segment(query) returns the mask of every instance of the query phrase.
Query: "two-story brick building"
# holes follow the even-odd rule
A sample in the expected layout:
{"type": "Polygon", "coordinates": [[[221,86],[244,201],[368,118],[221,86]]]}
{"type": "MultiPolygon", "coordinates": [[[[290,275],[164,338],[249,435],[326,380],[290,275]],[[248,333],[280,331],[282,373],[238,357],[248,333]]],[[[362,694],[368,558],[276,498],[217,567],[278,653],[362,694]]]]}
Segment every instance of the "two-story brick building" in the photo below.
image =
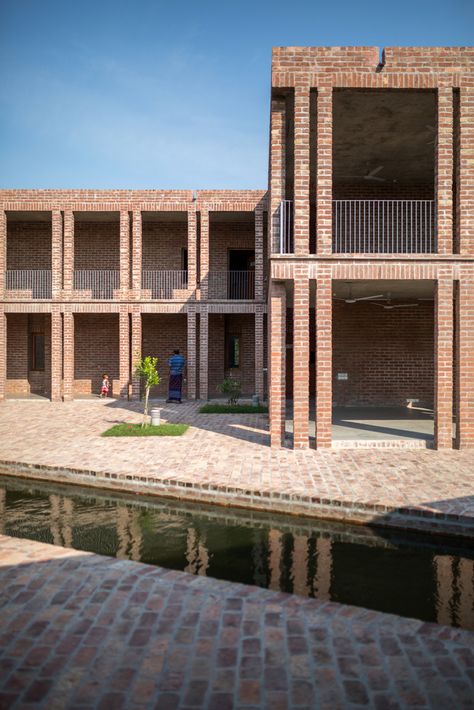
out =
{"type": "Polygon", "coordinates": [[[109,372],[116,395],[138,397],[138,384],[133,377],[133,361],[139,353],[157,355],[162,363],[174,347],[181,347],[188,359],[187,397],[208,399],[229,370],[242,380],[244,393],[264,396],[267,333],[271,443],[279,447],[285,438],[285,420],[292,419],[294,448],[308,447],[314,421],[316,447],[330,447],[332,406],[404,406],[413,401],[434,408],[436,446],[474,447],[474,48],[386,48],[381,58],[377,47],[288,48],[273,49],[269,181],[268,191],[99,191],[5,190],[0,192],[0,275],[1,317],[0,394],[42,392],[54,399],[69,399],[97,390],[102,371],[109,372]]]}

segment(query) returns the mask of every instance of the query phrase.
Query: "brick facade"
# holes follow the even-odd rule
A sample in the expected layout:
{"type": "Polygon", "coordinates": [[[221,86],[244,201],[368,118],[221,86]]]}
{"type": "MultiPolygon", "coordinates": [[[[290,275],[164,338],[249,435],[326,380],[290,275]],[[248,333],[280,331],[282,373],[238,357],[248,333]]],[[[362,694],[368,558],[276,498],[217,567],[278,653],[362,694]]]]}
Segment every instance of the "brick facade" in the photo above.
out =
{"type": "MultiPolygon", "coordinates": [[[[385,48],[381,62],[377,47],[278,47],[273,50],[269,172],[269,191],[190,190],[4,190],[0,192],[0,288],[1,306],[0,395],[39,391],[54,399],[97,390],[102,370],[112,375],[115,395],[139,397],[139,385],[132,373],[140,353],[157,355],[162,364],[176,346],[188,357],[187,397],[216,397],[216,387],[228,371],[228,337],[240,337],[241,363],[233,374],[241,378],[244,394],[264,396],[266,365],[273,446],[284,443],[285,394],[293,396],[293,445],[300,449],[310,445],[308,420],[314,399],[316,415],[316,447],[331,446],[331,406],[400,404],[412,397],[434,405],[436,442],[439,449],[453,446],[452,417],[456,414],[455,446],[474,447],[474,236],[473,117],[474,105],[473,48],[385,48]],[[338,179],[337,154],[341,147],[336,129],[340,91],[431,91],[433,152],[432,167],[424,180],[338,179]],[[420,211],[410,218],[411,248],[393,245],[393,225],[375,236],[362,211],[358,220],[358,246],[336,244],[336,200],[433,202],[433,241],[425,251],[420,211]],[[433,300],[406,310],[377,309],[365,303],[344,304],[333,299],[336,282],[362,284],[392,281],[402,285],[409,296],[411,285],[429,282],[433,300]],[[252,253],[252,293],[229,293],[225,280],[232,248],[252,253]],[[41,327],[45,337],[45,372],[30,372],[31,333],[41,327]],[[280,202],[288,201],[289,241],[280,254],[280,202]],[[143,272],[159,272],[153,289],[143,272]],[[337,372],[349,372],[349,381],[337,380],[337,372]],[[216,290],[216,273],[224,284],[216,290]]],[[[163,380],[156,393],[166,395],[166,368],[160,367],[163,380]]],[[[379,169],[377,156],[365,170],[379,169]]]]}

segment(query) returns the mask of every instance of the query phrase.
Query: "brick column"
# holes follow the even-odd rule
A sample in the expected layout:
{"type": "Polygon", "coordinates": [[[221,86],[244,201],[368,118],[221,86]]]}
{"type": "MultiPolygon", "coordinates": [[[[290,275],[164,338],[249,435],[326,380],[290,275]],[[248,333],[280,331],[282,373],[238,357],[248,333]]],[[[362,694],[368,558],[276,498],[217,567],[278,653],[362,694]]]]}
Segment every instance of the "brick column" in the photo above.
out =
{"type": "Polygon", "coordinates": [[[0,210],[0,299],[4,299],[5,295],[5,280],[7,265],[7,219],[5,210],[0,210]]]}
{"type": "Polygon", "coordinates": [[[315,309],[316,323],[316,433],[316,448],[330,447],[332,442],[332,285],[330,276],[323,276],[316,281],[316,305],[315,309]]]}
{"type": "Polygon", "coordinates": [[[74,314],[68,310],[63,313],[63,397],[64,401],[71,401],[74,397],[74,314]]]}
{"type": "Polygon", "coordinates": [[[274,99],[271,103],[270,161],[270,212],[268,222],[269,235],[268,242],[269,255],[272,253],[279,253],[280,249],[280,218],[279,213],[280,203],[285,197],[286,153],[286,140],[285,136],[286,112],[286,107],[284,99],[274,99]]]}
{"type": "Polygon", "coordinates": [[[51,264],[52,274],[51,278],[52,292],[52,299],[58,299],[61,297],[62,283],[62,237],[63,223],[61,210],[52,210],[52,249],[51,264]]]}
{"type": "Polygon", "coordinates": [[[327,255],[332,253],[332,119],[332,87],[320,87],[317,92],[317,125],[316,129],[317,149],[317,171],[316,180],[317,184],[316,191],[317,204],[316,227],[316,251],[318,255],[327,255]]]}
{"type": "Polygon", "coordinates": [[[472,168],[474,161],[474,86],[460,88],[460,121],[459,144],[458,195],[457,205],[458,213],[458,223],[460,254],[466,256],[471,256],[474,252],[474,179],[472,168]]]}
{"type": "MultiPolygon", "coordinates": [[[[195,203],[193,205],[188,208],[187,216],[188,238],[187,242],[188,256],[188,288],[192,293],[195,298],[197,283],[197,215],[195,203]]],[[[189,377],[188,379],[188,389],[189,387],[189,377]]]]}
{"type": "Polygon", "coordinates": [[[307,448],[309,444],[309,310],[309,279],[304,273],[296,273],[294,281],[294,304],[293,369],[293,432],[294,448],[307,448]]]}
{"type": "Polygon", "coordinates": [[[453,254],[453,248],[453,91],[451,87],[439,87],[438,92],[438,125],[436,167],[436,201],[438,254],[453,254]]]}
{"type": "Polygon", "coordinates": [[[294,132],[294,252],[298,255],[304,255],[309,253],[309,213],[310,153],[310,92],[308,86],[295,86],[294,132]]]}
{"type": "Polygon", "coordinates": [[[270,308],[270,354],[269,361],[270,365],[269,394],[270,433],[271,446],[280,447],[284,444],[285,434],[286,381],[286,288],[284,282],[272,282],[270,288],[270,298],[269,302],[270,308]]]}
{"type": "Polygon", "coordinates": [[[194,304],[192,307],[188,305],[187,318],[187,396],[189,400],[196,400],[196,373],[197,351],[196,326],[196,313],[194,304]]]}
{"type": "Polygon", "coordinates": [[[200,356],[199,369],[200,399],[204,400],[208,400],[208,372],[209,366],[208,361],[209,339],[209,317],[207,307],[200,312],[200,356]]]}
{"type": "Polygon", "coordinates": [[[128,211],[120,211],[120,291],[122,299],[127,300],[130,287],[130,216],[128,211]]]}
{"type": "Polygon", "coordinates": [[[127,399],[130,379],[130,319],[127,305],[124,304],[120,306],[119,319],[119,379],[117,395],[122,399],[127,399]]]}
{"type": "Polygon", "coordinates": [[[255,314],[255,393],[259,398],[262,401],[264,397],[264,381],[263,377],[264,357],[264,315],[261,310],[257,310],[255,314]]]}
{"type": "Polygon", "coordinates": [[[0,311],[0,400],[5,399],[7,368],[7,317],[2,308],[0,311]]]}
{"type": "Polygon", "coordinates": [[[474,276],[469,278],[464,278],[459,281],[456,303],[457,310],[456,377],[456,390],[457,432],[456,436],[457,446],[462,449],[467,448],[474,448],[474,276]]]}
{"type": "Polygon", "coordinates": [[[64,232],[63,255],[63,288],[66,293],[65,295],[69,297],[74,286],[74,214],[72,210],[66,210],[64,213],[64,232]]]}
{"type": "Polygon", "coordinates": [[[61,401],[62,381],[63,359],[63,350],[62,317],[59,309],[59,305],[54,305],[51,315],[51,401],[61,401]]]}
{"type": "Polygon", "coordinates": [[[200,283],[201,299],[206,301],[209,296],[209,211],[206,209],[201,209],[200,232],[200,283]]]}
{"type": "Polygon", "coordinates": [[[132,393],[131,398],[134,400],[140,400],[140,379],[134,376],[134,372],[137,361],[141,359],[142,355],[142,319],[140,310],[138,306],[134,306],[131,315],[131,375],[132,393]]]}
{"type": "Polygon", "coordinates": [[[136,299],[140,297],[142,281],[142,212],[138,210],[133,212],[132,219],[132,253],[131,257],[132,279],[132,288],[136,299]]]}
{"type": "Polygon", "coordinates": [[[453,383],[453,340],[454,336],[453,323],[453,281],[449,278],[444,278],[437,281],[435,301],[435,403],[434,407],[435,415],[435,444],[437,449],[452,448],[453,383]]]}
{"type": "Polygon", "coordinates": [[[255,276],[254,298],[257,300],[263,300],[264,294],[264,265],[263,242],[263,210],[261,207],[257,207],[254,212],[255,228],[255,276]]]}

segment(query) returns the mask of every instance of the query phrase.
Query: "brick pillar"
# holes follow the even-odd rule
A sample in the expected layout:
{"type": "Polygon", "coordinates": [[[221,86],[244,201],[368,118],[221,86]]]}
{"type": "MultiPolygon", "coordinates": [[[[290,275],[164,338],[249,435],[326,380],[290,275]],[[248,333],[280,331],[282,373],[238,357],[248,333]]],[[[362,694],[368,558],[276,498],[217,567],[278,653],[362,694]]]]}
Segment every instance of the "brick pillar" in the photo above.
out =
{"type": "Polygon", "coordinates": [[[209,296],[209,211],[206,209],[201,209],[200,232],[200,283],[201,299],[206,300],[209,296]]]}
{"type": "Polygon", "coordinates": [[[140,379],[134,376],[136,363],[142,358],[142,317],[138,306],[134,306],[131,315],[131,375],[132,393],[131,398],[138,401],[140,398],[140,379]]]}
{"type": "Polygon", "coordinates": [[[197,352],[196,325],[196,315],[195,306],[188,306],[187,317],[187,396],[189,400],[196,400],[196,374],[197,352]]]}
{"type": "Polygon", "coordinates": [[[140,297],[142,281],[142,212],[138,210],[133,212],[132,217],[132,253],[131,257],[132,279],[132,288],[136,299],[140,297]]]}
{"type": "Polygon", "coordinates": [[[303,273],[296,273],[294,281],[294,311],[293,360],[293,403],[294,411],[293,416],[294,448],[307,448],[309,444],[309,310],[309,281],[307,275],[303,273]]]}
{"type": "Polygon", "coordinates": [[[264,381],[263,377],[264,357],[264,313],[260,310],[255,311],[255,393],[262,401],[264,397],[264,381]]]}
{"type": "Polygon", "coordinates": [[[435,443],[437,449],[452,448],[453,383],[453,340],[454,336],[453,323],[453,281],[449,278],[438,279],[436,286],[435,309],[435,443]]]}
{"type": "Polygon", "coordinates": [[[317,93],[317,117],[316,138],[317,142],[316,195],[317,200],[316,231],[316,251],[318,255],[327,255],[332,253],[332,119],[332,87],[319,87],[317,93]]]}
{"type": "Polygon", "coordinates": [[[62,381],[63,357],[62,328],[62,317],[58,305],[55,305],[51,314],[51,401],[61,401],[62,381]]]}
{"type": "Polygon", "coordinates": [[[459,143],[458,196],[457,204],[458,212],[458,226],[460,249],[460,255],[471,256],[474,252],[474,177],[472,171],[472,167],[474,160],[474,87],[460,87],[460,122],[459,143]]]}
{"type": "Polygon", "coordinates": [[[310,151],[310,92],[308,86],[295,86],[294,132],[294,252],[298,255],[304,255],[309,253],[309,213],[310,151]]]}
{"type": "Polygon", "coordinates": [[[127,399],[129,394],[130,368],[130,320],[127,305],[120,305],[119,320],[119,375],[118,392],[116,394],[122,399],[127,399]]]}
{"type": "Polygon", "coordinates": [[[52,299],[58,299],[61,297],[62,283],[62,237],[63,223],[61,210],[53,210],[52,215],[52,249],[51,264],[52,274],[51,278],[52,294],[52,299]]]}
{"type": "Polygon", "coordinates": [[[208,400],[208,373],[209,367],[208,360],[209,338],[209,317],[207,307],[200,312],[200,360],[199,367],[200,399],[204,400],[208,400]]]}
{"type": "Polygon", "coordinates": [[[438,92],[438,124],[436,170],[436,198],[438,254],[453,254],[453,248],[453,91],[451,87],[439,87],[438,92]]]}
{"type": "Polygon", "coordinates": [[[68,310],[63,313],[63,397],[64,401],[71,401],[74,397],[74,323],[74,314],[68,310]]]}
{"type": "Polygon", "coordinates": [[[286,381],[286,288],[284,282],[272,282],[270,288],[270,355],[269,359],[270,365],[269,394],[270,434],[271,446],[280,447],[284,444],[285,434],[286,381]]]}
{"type": "Polygon", "coordinates": [[[64,213],[64,228],[63,261],[63,286],[66,296],[70,298],[71,296],[71,292],[74,286],[74,214],[72,210],[66,210],[64,213]]]}
{"type": "Polygon", "coordinates": [[[0,400],[5,399],[7,368],[7,317],[2,308],[0,311],[0,400]]]}
{"type": "Polygon", "coordinates": [[[263,242],[263,209],[260,207],[256,207],[254,215],[255,262],[254,285],[254,298],[258,300],[263,300],[264,294],[264,265],[263,242]]]}
{"type": "Polygon", "coordinates": [[[7,267],[7,219],[5,210],[0,210],[0,299],[4,299],[5,295],[5,274],[7,267]]]}
{"type": "MultiPolygon", "coordinates": [[[[195,298],[197,283],[197,215],[195,202],[193,205],[188,208],[187,216],[188,236],[187,244],[188,254],[188,288],[192,293],[195,298]]],[[[189,377],[188,379],[188,389],[189,387],[189,377]]]]}
{"type": "Polygon", "coordinates": [[[124,300],[128,299],[128,297],[130,286],[130,216],[128,211],[120,211],[120,294],[122,299],[124,300]]]}
{"type": "Polygon", "coordinates": [[[474,277],[459,280],[456,302],[457,315],[456,342],[456,393],[457,429],[456,440],[458,448],[474,448],[474,277]]]}
{"type": "Polygon", "coordinates": [[[315,308],[316,324],[316,415],[316,448],[330,447],[332,442],[332,285],[330,276],[323,276],[316,281],[316,304],[315,308]]]}
{"type": "Polygon", "coordinates": [[[280,218],[279,213],[280,203],[285,197],[286,153],[285,133],[286,115],[286,107],[284,99],[273,99],[271,103],[270,161],[270,212],[268,222],[269,235],[268,242],[269,255],[272,253],[279,253],[280,249],[280,218]]]}

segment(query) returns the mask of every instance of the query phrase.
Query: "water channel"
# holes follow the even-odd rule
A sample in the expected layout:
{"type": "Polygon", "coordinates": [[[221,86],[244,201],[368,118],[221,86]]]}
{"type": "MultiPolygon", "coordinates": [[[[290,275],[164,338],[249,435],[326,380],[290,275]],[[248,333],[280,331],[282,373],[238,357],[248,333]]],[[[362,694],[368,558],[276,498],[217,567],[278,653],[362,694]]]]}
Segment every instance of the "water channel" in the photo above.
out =
{"type": "Polygon", "coordinates": [[[164,567],[316,598],[333,601],[474,630],[474,550],[468,542],[314,520],[234,509],[198,505],[160,499],[93,491],[89,489],[15,479],[2,476],[0,480],[0,533],[164,567]]]}

